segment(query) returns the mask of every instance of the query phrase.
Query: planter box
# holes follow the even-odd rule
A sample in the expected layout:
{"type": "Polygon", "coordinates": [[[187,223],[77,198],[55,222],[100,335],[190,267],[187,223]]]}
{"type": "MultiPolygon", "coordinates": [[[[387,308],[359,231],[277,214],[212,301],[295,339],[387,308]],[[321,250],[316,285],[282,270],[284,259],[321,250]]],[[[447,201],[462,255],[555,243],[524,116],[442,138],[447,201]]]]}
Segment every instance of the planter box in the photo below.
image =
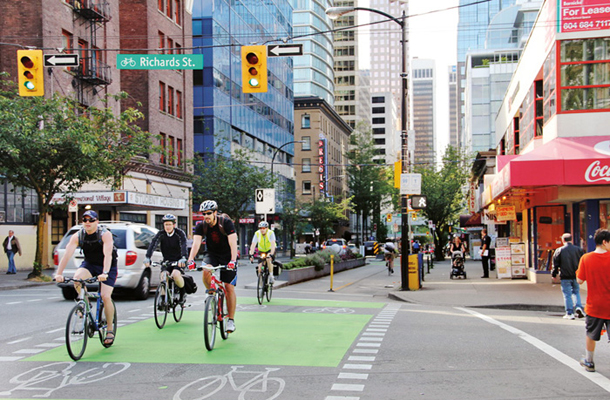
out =
{"type": "MultiPolygon", "coordinates": [[[[277,279],[279,280],[287,282],[287,284],[292,284],[317,278],[330,275],[330,264],[326,264],[322,270],[316,271],[314,266],[287,270],[285,268],[277,279]]],[[[335,262],[333,266],[334,272],[335,273],[365,265],[365,259],[363,258],[339,262],[335,262]]]]}
{"type": "Polygon", "coordinates": [[[548,284],[553,283],[552,280],[551,271],[545,271],[535,270],[532,268],[528,268],[527,271],[527,279],[534,283],[541,283],[548,284]]]}

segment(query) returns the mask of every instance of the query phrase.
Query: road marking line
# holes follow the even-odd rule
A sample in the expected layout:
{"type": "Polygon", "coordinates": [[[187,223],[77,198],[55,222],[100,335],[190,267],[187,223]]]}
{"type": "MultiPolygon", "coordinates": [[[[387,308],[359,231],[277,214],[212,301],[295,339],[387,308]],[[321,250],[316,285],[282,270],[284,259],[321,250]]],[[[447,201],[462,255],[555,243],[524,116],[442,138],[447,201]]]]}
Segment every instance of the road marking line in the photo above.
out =
{"type": "Polygon", "coordinates": [[[463,311],[479,318],[491,324],[493,324],[517,336],[540,350],[583,376],[599,386],[608,392],[610,392],[610,379],[596,372],[593,373],[585,371],[578,361],[573,359],[546,343],[530,335],[523,331],[494,319],[481,313],[464,308],[456,307],[456,309],[463,311]]]}
{"type": "Polygon", "coordinates": [[[355,349],[354,348],[353,353],[366,354],[377,354],[378,352],[378,350],[374,349],[355,349]]]}
{"type": "Polygon", "coordinates": [[[29,299],[31,300],[27,300],[27,302],[38,302],[43,300],[41,299],[29,299]]]}
{"type": "Polygon", "coordinates": [[[0,356],[0,362],[5,361],[11,362],[12,361],[16,361],[21,359],[25,357],[21,356],[22,357],[16,356],[12,357],[10,356],[0,356]]]}
{"type": "Polygon", "coordinates": [[[381,337],[385,336],[385,333],[379,333],[369,332],[365,332],[361,335],[366,336],[381,336],[381,337]]]}
{"type": "Polygon", "coordinates": [[[383,337],[362,337],[358,340],[365,341],[379,341],[377,342],[383,341],[383,337]]]}
{"type": "Polygon", "coordinates": [[[368,374],[352,373],[346,373],[342,372],[338,374],[338,379],[355,379],[364,380],[368,379],[368,374]]]}
{"type": "Polygon", "coordinates": [[[129,313],[134,312],[138,312],[142,310],[140,309],[133,309],[135,310],[130,310],[128,311],[129,313]]]}
{"type": "Polygon", "coordinates": [[[364,389],[364,385],[360,384],[338,384],[334,383],[331,389],[331,390],[340,391],[363,391],[364,389]]]}
{"type": "Polygon", "coordinates": [[[328,396],[324,399],[327,400],[358,400],[361,398],[359,397],[338,396],[328,396]]]}
{"type": "Polygon", "coordinates": [[[349,356],[348,361],[366,361],[371,362],[375,361],[375,357],[371,356],[349,356]]]}
{"type": "Polygon", "coordinates": [[[387,329],[368,328],[367,330],[366,328],[366,332],[387,332],[387,329]]]}
{"type": "Polygon", "coordinates": [[[61,331],[63,331],[66,329],[64,328],[58,328],[50,331],[44,332],[47,334],[53,333],[61,331]]]}
{"type": "Polygon", "coordinates": [[[60,337],[53,340],[57,341],[64,341],[65,343],[65,337],[61,336],[63,337],[60,337]]]}
{"type": "Polygon", "coordinates": [[[15,351],[14,350],[13,354],[36,354],[44,351],[44,349],[23,349],[15,351]]]}
{"type": "Polygon", "coordinates": [[[11,302],[5,304],[7,305],[11,305],[20,304],[23,302],[19,301],[17,302],[11,302]]]}
{"type": "Polygon", "coordinates": [[[37,344],[36,347],[54,348],[55,347],[61,346],[63,344],[57,343],[44,343],[40,344],[37,344]]]}
{"type": "Polygon", "coordinates": [[[343,368],[346,369],[353,369],[364,370],[368,370],[372,369],[372,365],[368,364],[344,364],[343,368]]]}
{"type": "Polygon", "coordinates": [[[381,343],[357,343],[356,346],[361,347],[380,347],[381,345],[381,343]]]}
{"type": "Polygon", "coordinates": [[[27,338],[23,338],[12,341],[11,342],[7,342],[7,344],[13,344],[18,343],[29,340],[30,339],[32,338],[30,337],[25,337],[27,338]]]}

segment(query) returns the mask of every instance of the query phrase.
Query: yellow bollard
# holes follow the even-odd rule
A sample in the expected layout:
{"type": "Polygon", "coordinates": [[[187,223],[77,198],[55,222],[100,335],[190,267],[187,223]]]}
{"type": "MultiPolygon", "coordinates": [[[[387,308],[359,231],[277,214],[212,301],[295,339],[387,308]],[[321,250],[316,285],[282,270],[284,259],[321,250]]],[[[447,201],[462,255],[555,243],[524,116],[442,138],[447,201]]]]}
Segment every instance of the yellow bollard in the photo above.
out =
{"type": "Polygon", "coordinates": [[[331,254],[330,259],[330,287],[329,292],[334,292],[333,287],[333,283],[334,265],[334,256],[335,255],[331,254]]]}

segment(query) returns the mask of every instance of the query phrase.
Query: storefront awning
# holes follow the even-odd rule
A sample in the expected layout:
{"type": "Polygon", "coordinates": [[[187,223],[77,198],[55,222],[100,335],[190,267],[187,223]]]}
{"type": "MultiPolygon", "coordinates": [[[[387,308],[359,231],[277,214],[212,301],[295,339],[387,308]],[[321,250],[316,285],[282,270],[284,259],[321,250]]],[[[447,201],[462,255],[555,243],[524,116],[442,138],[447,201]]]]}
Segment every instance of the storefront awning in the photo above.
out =
{"type": "Polygon", "coordinates": [[[557,138],[528,153],[517,156],[498,156],[498,164],[499,172],[495,175],[491,188],[491,196],[492,200],[503,194],[508,188],[521,187],[572,186],[607,185],[610,181],[610,136],[605,136],[557,138]]]}
{"type": "MultiPolygon", "coordinates": [[[[104,191],[102,192],[83,192],[73,193],[69,198],[73,199],[80,205],[101,205],[118,206],[141,209],[150,209],[166,210],[175,209],[180,210],[185,208],[187,204],[185,199],[162,196],[136,192],[124,191],[104,191]]],[[[53,196],[50,204],[62,204],[66,202],[66,194],[61,193],[53,196]]]]}

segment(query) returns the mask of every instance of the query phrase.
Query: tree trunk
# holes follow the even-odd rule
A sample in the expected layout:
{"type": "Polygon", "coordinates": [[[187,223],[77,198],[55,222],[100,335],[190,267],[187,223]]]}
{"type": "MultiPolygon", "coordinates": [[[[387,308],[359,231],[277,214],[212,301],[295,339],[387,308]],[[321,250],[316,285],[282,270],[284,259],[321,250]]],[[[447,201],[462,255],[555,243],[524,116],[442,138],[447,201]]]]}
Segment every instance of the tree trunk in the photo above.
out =
{"type": "Polygon", "coordinates": [[[38,277],[42,275],[42,271],[44,255],[43,256],[44,244],[44,232],[45,222],[47,214],[46,210],[40,210],[36,231],[36,247],[35,258],[32,272],[28,276],[28,278],[38,277]]]}

